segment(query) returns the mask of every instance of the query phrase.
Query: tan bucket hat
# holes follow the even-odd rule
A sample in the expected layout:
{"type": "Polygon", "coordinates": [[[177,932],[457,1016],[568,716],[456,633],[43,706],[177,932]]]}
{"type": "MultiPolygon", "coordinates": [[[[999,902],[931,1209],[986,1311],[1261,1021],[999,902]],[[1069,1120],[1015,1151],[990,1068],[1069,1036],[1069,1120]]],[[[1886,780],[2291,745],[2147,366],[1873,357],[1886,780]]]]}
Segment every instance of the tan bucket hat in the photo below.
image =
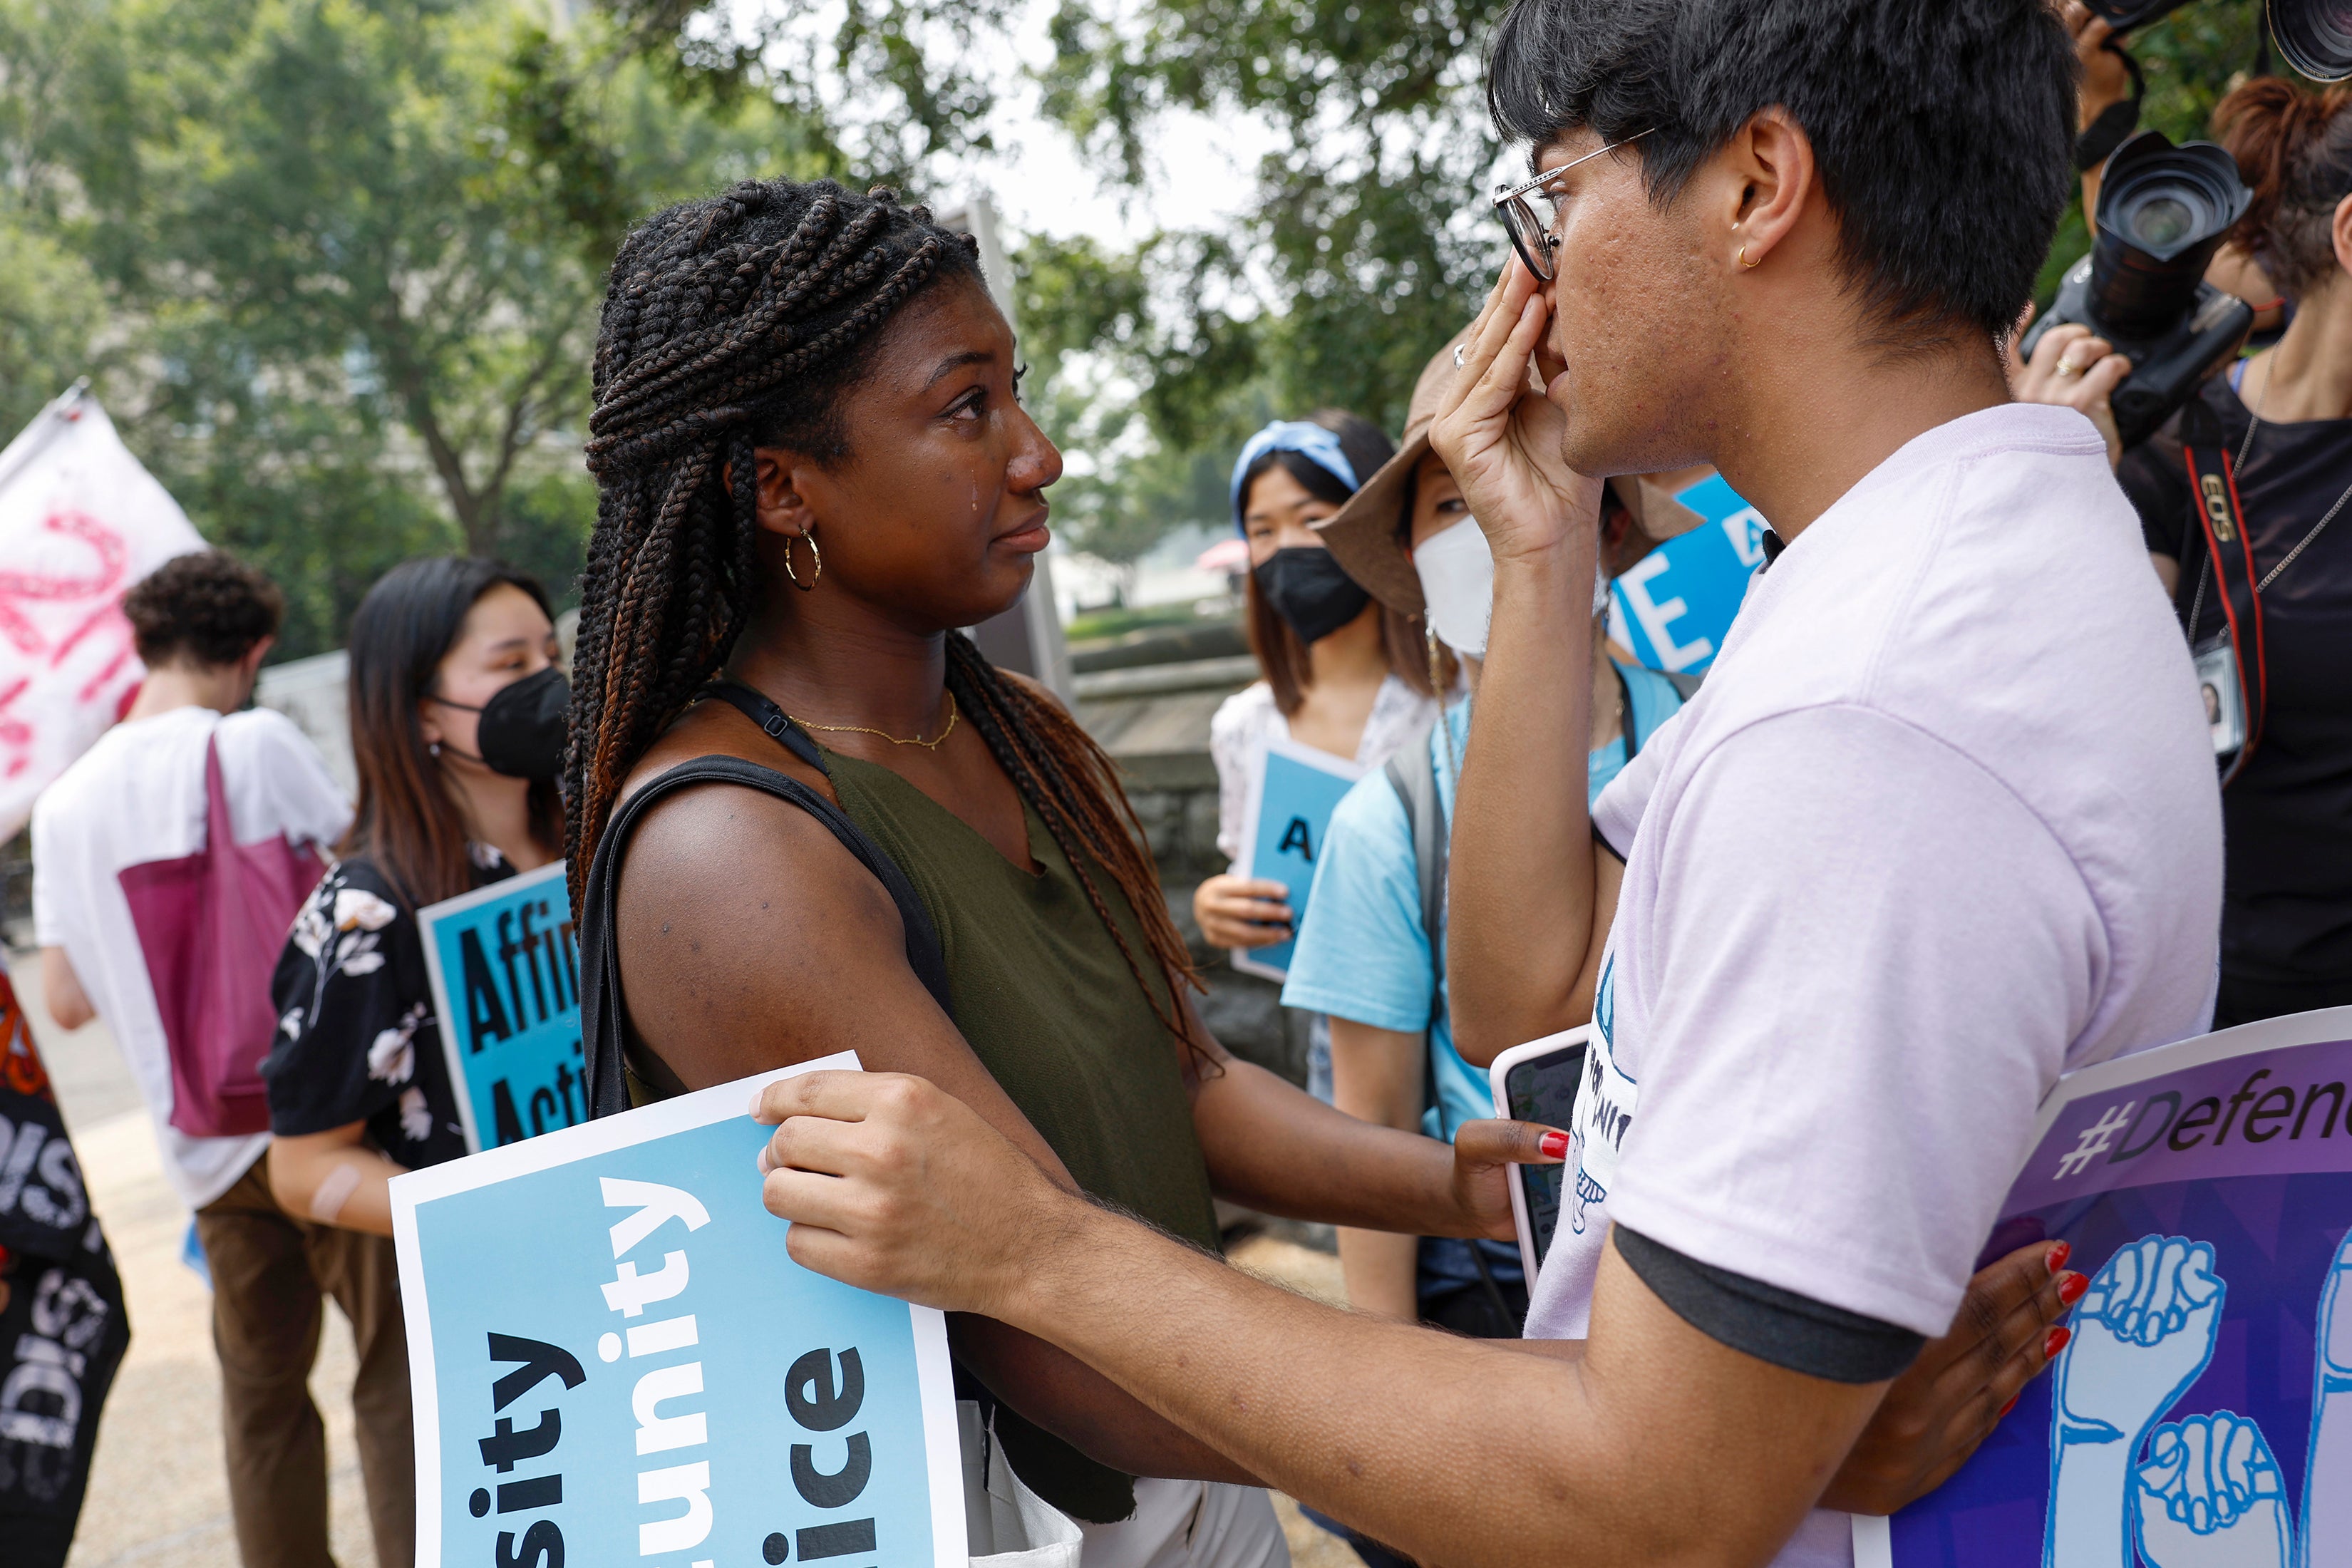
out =
{"type": "MultiPolygon", "coordinates": [[[[1350,576],[1391,609],[1418,617],[1425,609],[1420,581],[1400,526],[1418,467],[1430,447],[1429,430],[1438,408],[1457,377],[1467,373],[1453,363],[1455,346],[1468,342],[1471,328],[1464,328],[1425,364],[1409,403],[1403,438],[1395,455],[1360,486],[1339,511],[1313,526],[1350,576]]],[[[1684,532],[1704,521],[1656,485],[1628,476],[1611,479],[1611,487],[1654,544],[1684,532]]],[[[1529,390],[1541,391],[1530,367],[1529,390]]]]}

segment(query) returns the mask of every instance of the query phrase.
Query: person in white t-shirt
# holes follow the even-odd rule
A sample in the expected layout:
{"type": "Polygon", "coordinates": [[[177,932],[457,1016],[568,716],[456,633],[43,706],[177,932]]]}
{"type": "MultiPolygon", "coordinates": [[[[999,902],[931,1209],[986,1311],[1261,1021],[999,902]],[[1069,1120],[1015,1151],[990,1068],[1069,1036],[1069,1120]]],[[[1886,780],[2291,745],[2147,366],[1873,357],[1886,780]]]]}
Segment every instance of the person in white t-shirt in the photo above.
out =
{"type": "Polygon", "coordinates": [[[263,1163],[269,1134],[194,1137],[173,1125],[173,1077],[161,1014],[120,874],[128,868],[194,854],[206,840],[205,752],[215,744],[235,836],[245,844],[278,836],[315,847],[323,863],[350,822],[350,806],[313,746],[283,714],[245,708],[283,614],[279,590],[260,572],[219,552],[200,552],[171,560],[129,591],[123,605],[148,675],[129,711],[38,797],[33,818],[34,906],[47,1006],[64,1027],[102,1017],[120,1046],[151,1113],[166,1175],[194,1217],[212,1279],[230,1497],[240,1552],[247,1568],[328,1562],[324,1429],[308,1388],[326,1293],[335,1296],[353,1327],[360,1362],[352,1395],[379,1563],[406,1564],[413,1552],[414,1479],[403,1321],[391,1244],[288,1215],[271,1197],[263,1163]]]}
{"type": "MultiPolygon", "coordinates": [[[[2220,809],[2193,674],[2095,428],[2073,411],[2011,405],[1996,342],[2021,313],[2068,194],[2074,60],[2046,0],[1517,0],[1489,48],[1488,100],[1506,136],[1529,143],[1534,179],[1497,196],[1515,242],[1433,438],[1489,539],[1496,567],[1490,642],[1454,823],[1448,992],[1465,1043],[1528,1037],[1591,1013],[1596,1037],[1574,1139],[1507,1123],[1519,1161],[1570,1147],[1581,1202],[1553,1242],[1517,1348],[1346,1317],[1256,1284],[1054,1188],[965,1109],[908,1078],[814,1073],[766,1089],[765,1197],[803,1263],[857,1285],[997,1319],[1060,1345],[1265,1480],[1415,1556],[1454,1563],[1837,1564],[1851,1556],[1849,1509],[1885,1513],[1937,1484],[1958,1461],[1858,1479],[1850,1465],[1893,1386],[1963,1367],[1949,1347],[1966,1280],[2028,1146],[2036,1104],[2064,1069],[2199,1032],[2211,1006],[2221,893],[2220,809]],[[1770,521],[1786,552],[1755,584],[1702,689],[1587,811],[1589,622],[1600,475],[1662,469],[1707,460],[1770,521]]],[[[1959,1425],[1979,1438],[2017,1384],[2064,1342],[2062,1326],[2015,1362],[1959,1425]]],[[[2034,1302],[2080,1295],[2053,1247],[2034,1302]]]]}

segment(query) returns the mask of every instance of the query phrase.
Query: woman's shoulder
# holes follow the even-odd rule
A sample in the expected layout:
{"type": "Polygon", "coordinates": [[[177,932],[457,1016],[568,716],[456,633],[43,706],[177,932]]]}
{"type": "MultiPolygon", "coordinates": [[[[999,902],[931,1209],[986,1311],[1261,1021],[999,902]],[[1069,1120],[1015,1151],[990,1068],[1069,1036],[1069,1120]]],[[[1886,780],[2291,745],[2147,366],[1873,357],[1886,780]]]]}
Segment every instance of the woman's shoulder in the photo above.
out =
{"type": "Polygon", "coordinates": [[[1216,710],[1211,721],[1212,739],[1242,738],[1262,730],[1279,716],[1271,685],[1262,679],[1226,698],[1216,710]]]}
{"type": "Polygon", "coordinates": [[[382,957],[354,965],[362,949],[374,953],[384,942],[416,942],[415,915],[396,885],[372,858],[354,854],[332,862],[296,916],[289,934],[289,960],[298,952],[310,961],[353,974],[372,973],[382,965],[382,957]]]}
{"type": "Polygon", "coordinates": [[[1417,689],[1392,672],[1383,678],[1366,723],[1355,761],[1370,767],[1383,763],[1410,740],[1433,727],[1440,708],[1435,699],[1417,689]]]}
{"type": "Polygon", "coordinates": [[[331,862],[313,892],[313,900],[336,906],[340,911],[355,919],[364,913],[367,930],[379,930],[412,914],[398,883],[373,856],[362,852],[346,855],[331,862]]]}

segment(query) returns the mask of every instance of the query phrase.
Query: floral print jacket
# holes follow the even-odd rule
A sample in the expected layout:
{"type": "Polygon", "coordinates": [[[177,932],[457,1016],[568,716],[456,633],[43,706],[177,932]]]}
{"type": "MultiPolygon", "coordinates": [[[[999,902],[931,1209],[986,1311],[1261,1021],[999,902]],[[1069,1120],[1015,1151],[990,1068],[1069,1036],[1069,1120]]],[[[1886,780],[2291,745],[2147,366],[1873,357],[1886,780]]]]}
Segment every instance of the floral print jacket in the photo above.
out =
{"type": "MultiPolygon", "coordinates": [[[[432,1004],[420,927],[394,886],[372,860],[356,856],[332,865],[297,916],[273,976],[272,993],[280,1027],[262,1070],[268,1092],[273,1132],[299,1136],[364,1121],[370,1140],[394,1163],[414,1169],[465,1154],[462,1125],[432,1004]]],[[[475,847],[476,886],[503,879],[513,872],[494,848],[475,847]]]]}

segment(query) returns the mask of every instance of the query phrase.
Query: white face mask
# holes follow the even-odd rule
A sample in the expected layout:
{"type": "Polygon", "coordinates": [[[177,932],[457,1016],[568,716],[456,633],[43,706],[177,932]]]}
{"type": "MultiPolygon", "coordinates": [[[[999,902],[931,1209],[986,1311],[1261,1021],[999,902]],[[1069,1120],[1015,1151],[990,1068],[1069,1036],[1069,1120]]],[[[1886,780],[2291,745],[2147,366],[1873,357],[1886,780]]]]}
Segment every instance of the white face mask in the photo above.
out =
{"type": "MultiPolygon", "coordinates": [[[[1412,561],[1423,589],[1429,624],[1440,639],[1462,655],[1485,658],[1491,623],[1495,565],[1487,540],[1474,520],[1465,518],[1413,548],[1412,561]]],[[[1604,567],[1596,566],[1591,611],[1596,617],[1607,613],[1610,603],[1610,579],[1604,567]]]]}
{"type": "Polygon", "coordinates": [[[1414,547],[1412,558],[1423,589],[1429,625],[1439,638],[1459,653],[1483,659],[1487,645],[1493,597],[1494,563],[1488,542],[1474,519],[1465,518],[1414,547]]]}

